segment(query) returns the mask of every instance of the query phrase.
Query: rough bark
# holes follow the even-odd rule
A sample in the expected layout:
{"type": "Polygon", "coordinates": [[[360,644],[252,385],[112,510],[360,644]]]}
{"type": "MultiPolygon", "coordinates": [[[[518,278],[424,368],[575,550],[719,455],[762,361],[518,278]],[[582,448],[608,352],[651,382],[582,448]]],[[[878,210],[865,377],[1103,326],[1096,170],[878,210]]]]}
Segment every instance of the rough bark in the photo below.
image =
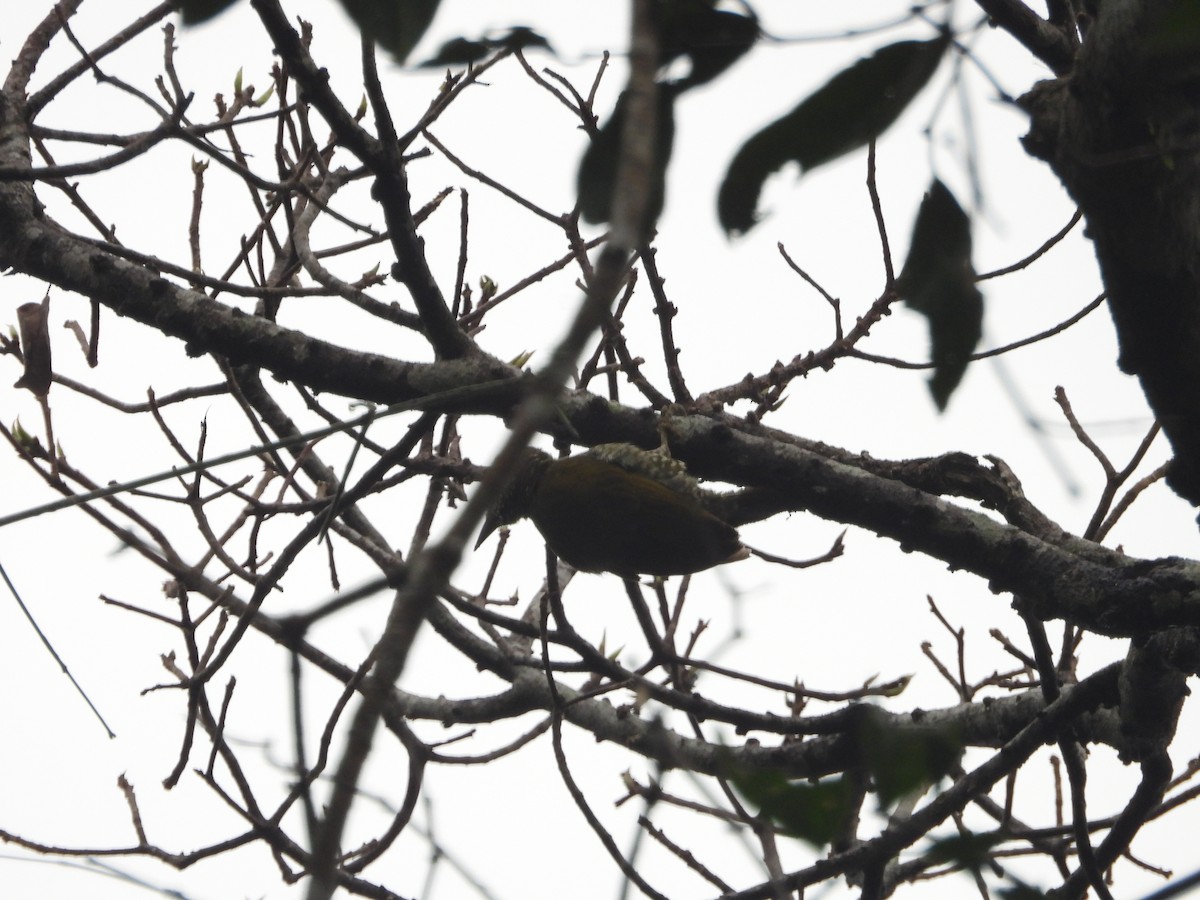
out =
{"type": "Polygon", "coordinates": [[[1025,145],[1029,153],[1048,162],[1084,213],[1097,256],[1119,338],[1121,369],[1137,376],[1175,451],[1168,482],[1183,498],[1200,505],[1200,104],[1200,37],[1178,24],[1186,5],[1175,0],[1105,0],[1083,42],[1073,70],[1059,78],[1039,83],[1020,101],[1032,118],[1025,145]]]}

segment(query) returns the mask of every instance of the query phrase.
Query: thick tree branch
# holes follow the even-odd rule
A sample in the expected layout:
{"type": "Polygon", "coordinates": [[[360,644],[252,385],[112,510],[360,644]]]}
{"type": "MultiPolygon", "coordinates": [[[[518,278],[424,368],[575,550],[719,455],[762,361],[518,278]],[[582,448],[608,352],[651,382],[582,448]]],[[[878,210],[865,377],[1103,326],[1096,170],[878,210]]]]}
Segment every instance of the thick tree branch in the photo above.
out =
{"type": "Polygon", "coordinates": [[[988,14],[991,22],[1007,31],[1057,75],[1063,75],[1070,71],[1074,59],[1075,49],[1067,31],[1041,18],[1021,0],[976,0],[977,4],[988,14]]]}
{"type": "Polygon", "coordinates": [[[923,553],[986,578],[993,590],[1020,594],[1040,619],[1061,618],[1082,627],[1112,636],[1131,636],[1180,625],[1200,625],[1200,565],[1179,558],[1154,561],[1133,560],[1097,547],[1098,553],[1079,554],[898,481],[893,481],[800,447],[744,433],[698,416],[671,421],[671,446],[698,474],[771,489],[789,509],[805,509],[825,518],[862,527],[899,542],[902,549],[923,553]]]}
{"type": "MultiPolygon", "coordinates": [[[[258,365],[284,379],[299,381],[315,390],[389,403],[468,384],[511,378],[513,369],[480,353],[467,358],[427,364],[405,362],[378,355],[348,350],[235,309],[169,280],[151,270],[118,257],[69,232],[44,215],[29,183],[16,181],[0,183],[0,264],[98,301],[118,313],[187,342],[189,354],[214,353],[234,362],[258,365]]],[[[8,94],[0,96],[0,169],[29,168],[28,140],[21,109],[8,94]]]]}

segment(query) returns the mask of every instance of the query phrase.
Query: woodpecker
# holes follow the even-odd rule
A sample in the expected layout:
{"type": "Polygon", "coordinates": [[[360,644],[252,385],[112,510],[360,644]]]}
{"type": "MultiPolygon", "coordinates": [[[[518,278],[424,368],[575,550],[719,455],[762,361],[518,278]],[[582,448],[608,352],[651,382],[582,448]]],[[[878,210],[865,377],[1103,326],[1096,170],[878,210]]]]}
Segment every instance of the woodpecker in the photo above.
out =
{"type": "Polygon", "coordinates": [[[749,555],[735,528],[708,511],[700,502],[701,488],[682,463],[659,451],[647,451],[627,443],[599,445],[579,455],[557,459],[538,449],[525,450],[513,477],[485,519],[476,548],[497,528],[527,517],[532,520],[553,553],[580,571],[613,573],[623,577],[680,575],[697,572],[749,555]]]}

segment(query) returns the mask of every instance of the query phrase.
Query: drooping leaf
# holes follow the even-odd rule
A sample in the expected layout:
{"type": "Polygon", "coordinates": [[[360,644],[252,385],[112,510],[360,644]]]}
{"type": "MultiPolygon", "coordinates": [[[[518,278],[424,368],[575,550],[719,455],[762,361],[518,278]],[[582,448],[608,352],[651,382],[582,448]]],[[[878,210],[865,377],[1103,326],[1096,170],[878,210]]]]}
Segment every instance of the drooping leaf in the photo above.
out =
{"type": "Polygon", "coordinates": [[[660,62],[663,67],[686,55],[692,64],[690,73],[675,84],[680,91],[711,81],[734,63],[752,47],[761,34],[757,18],[753,14],[747,15],[714,9],[711,0],[663,0],[652,7],[660,43],[660,62]]]}
{"type": "Polygon", "coordinates": [[[462,37],[457,37],[443,43],[435,55],[419,64],[419,68],[437,68],[463,66],[482,60],[490,51],[489,45],[483,41],[472,40],[462,37]]]}
{"type": "Polygon", "coordinates": [[[929,388],[940,411],[944,410],[952,393],[959,383],[981,336],[984,298],[975,285],[975,274],[971,260],[972,244],[969,218],[943,183],[935,179],[923,200],[916,218],[908,256],[895,287],[910,307],[926,316],[929,322],[931,355],[935,367],[929,388]]]}
{"type": "Polygon", "coordinates": [[[744,769],[730,776],[730,780],[747,802],[791,836],[802,839],[817,847],[827,846],[845,830],[847,823],[856,812],[856,789],[848,779],[841,777],[827,778],[814,783],[791,781],[780,771],[763,769],[744,769]]]}
{"type": "Polygon", "coordinates": [[[758,199],[766,178],[789,161],[796,161],[804,172],[861,147],[878,137],[895,121],[933,75],[950,40],[945,34],[928,41],[907,41],[891,44],[845,69],[791,111],[750,138],[737,152],[724,178],[717,201],[720,224],[729,232],[745,232],[755,224],[758,199]]]}
{"type": "Polygon", "coordinates": [[[886,808],[901,799],[924,790],[948,774],[959,761],[963,751],[962,739],[951,729],[935,727],[897,727],[876,714],[863,717],[857,736],[862,761],[874,784],[881,806],[886,808]]]}
{"type": "Polygon", "coordinates": [[[180,0],[180,9],[183,23],[187,25],[194,25],[212,18],[233,4],[237,0],[180,0]]]}
{"type": "Polygon", "coordinates": [[[513,26],[497,37],[486,37],[479,39],[471,39],[464,37],[458,37],[444,42],[434,57],[419,63],[420,68],[435,68],[463,66],[480,61],[490,53],[503,48],[515,50],[520,49],[539,48],[554,52],[546,38],[526,26],[513,26]]]}
{"type": "Polygon", "coordinates": [[[991,853],[995,847],[1004,842],[1005,838],[999,834],[981,835],[969,833],[953,835],[947,838],[935,840],[926,855],[930,860],[940,865],[949,863],[972,871],[976,871],[991,860],[991,853]]]}
{"type": "Polygon", "coordinates": [[[341,0],[342,5],[364,34],[369,36],[390,52],[398,62],[403,62],[425,32],[438,8],[439,0],[341,0]]]}
{"type": "MultiPolygon", "coordinates": [[[[934,840],[924,857],[930,864],[940,866],[949,864],[978,876],[994,863],[995,849],[1012,838],[1000,832],[977,834],[968,831],[948,837],[934,840]]],[[[1010,900],[1048,900],[1048,895],[1022,881],[1010,871],[1004,873],[1010,884],[993,891],[995,895],[1010,900]]]]}
{"type": "MultiPolygon", "coordinates": [[[[612,114],[588,147],[581,161],[577,184],[580,208],[583,219],[590,223],[607,222],[611,215],[611,206],[614,193],[621,140],[627,113],[627,95],[623,93],[617,102],[612,114]]],[[[654,223],[662,211],[665,194],[665,174],[672,148],[674,133],[674,101],[676,92],[671,85],[659,85],[657,95],[657,130],[656,134],[653,182],[647,204],[647,222],[654,223]]]]}
{"type": "MultiPolygon", "coordinates": [[[[437,9],[439,0],[340,0],[341,4],[363,33],[372,36],[375,41],[390,51],[399,62],[403,61],[425,32],[437,9]]],[[[237,0],[179,0],[184,24],[196,24],[212,18],[233,4],[237,0]]]]}
{"type": "Polygon", "coordinates": [[[39,302],[29,302],[18,307],[17,314],[24,371],[13,387],[29,389],[38,398],[46,397],[53,378],[51,348],[48,323],[49,309],[49,293],[39,302]]]}
{"type": "Polygon", "coordinates": [[[505,48],[514,50],[521,49],[538,48],[553,52],[551,45],[543,35],[526,26],[512,26],[504,33],[497,37],[487,39],[489,45],[496,49],[505,48]]]}
{"type": "MultiPolygon", "coordinates": [[[[961,758],[964,743],[953,730],[941,727],[898,727],[869,707],[856,725],[852,743],[855,767],[869,778],[883,809],[932,785],[950,772],[961,758]]],[[[862,795],[862,778],[852,774],[813,781],[795,781],[778,769],[740,767],[730,763],[724,773],[750,806],[789,834],[821,848],[842,835],[857,814],[862,795]]]]}

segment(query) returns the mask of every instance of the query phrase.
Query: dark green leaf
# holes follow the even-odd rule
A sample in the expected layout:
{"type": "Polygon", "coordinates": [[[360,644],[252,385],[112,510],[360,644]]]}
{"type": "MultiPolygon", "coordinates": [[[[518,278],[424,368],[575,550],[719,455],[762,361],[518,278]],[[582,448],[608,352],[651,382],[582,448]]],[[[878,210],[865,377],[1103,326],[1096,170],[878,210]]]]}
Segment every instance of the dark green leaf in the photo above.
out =
{"type": "Polygon", "coordinates": [[[983,297],[976,287],[971,257],[972,244],[969,218],[946,187],[935,178],[918,211],[908,256],[897,283],[897,290],[910,307],[926,316],[929,322],[931,354],[935,369],[929,387],[939,410],[944,410],[950,396],[962,378],[970,356],[974,351],[982,333],[983,297]]]}
{"type": "Polygon", "coordinates": [[[439,0],[341,0],[343,7],[363,32],[392,53],[398,62],[403,62],[427,29],[438,7],[439,0]]]}
{"type": "Polygon", "coordinates": [[[938,864],[952,864],[974,871],[978,870],[991,859],[991,851],[1005,840],[998,834],[980,835],[967,833],[955,835],[951,837],[934,841],[926,857],[938,864]]]}
{"type": "Polygon", "coordinates": [[[539,33],[526,26],[513,26],[505,33],[498,37],[488,39],[488,44],[495,48],[507,48],[512,50],[534,48],[540,48],[552,52],[551,46],[545,37],[539,33]]]}
{"type": "Polygon", "coordinates": [[[954,731],[943,728],[908,726],[901,728],[887,722],[879,715],[868,715],[863,719],[858,736],[864,766],[872,777],[881,805],[886,808],[896,801],[924,790],[941,779],[959,762],[963,749],[962,741],[954,731]]]}
{"type": "Polygon", "coordinates": [[[681,91],[710,81],[734,63],[752,47],[761,34],[756,17],[713,9],[713,4],[704,0],[667,0],[653,5],[660,42],[660,57],[663,67],[683,56],[687,56],[691,64],[691,72],[675,85],[681,91]]]}
{"type": "MultiPolygon", "coordinates": [[[[1004,836],[996,833],[981,835],[968,832],[943,839],[935,840],[926,855],[928,861],[939,865],[950,864],[976,874],[983,872],[984,867],[993,861],[993,851],[1007,840],[1004,836]]],[[[1015,878],[1010,872],[1005,876],[1013,883],[996,891],[997,895],[1012,900],[1047,900],[1047,895],[1015,878]]]]}
{"type": "Polygon", "coordinates": [[[434,68],[464,66],[481,60],[493,51],[506,48],[511,50],[535,48],[540,48],[553,52],[547,40],[540,34],[525,26],[514,26],[496,38],[487,37],[475,40],[460,36],[443,43],[435,56],[419,64],[420,68],[434,68]]]}
{"type": "Polygon", "coordinates": [[[194,25],[208,20],[233,4],[237,0],[181,0],[179,8],[182,15],[182,21],[188,25],[194,25]]]}
{"type": "Polygon", "coordinates": [[[845,69],[783,117],[758,132],[745,143],[732,160],[718,195],[718,211],[721,224],[729,232],[745,232],[755,224],[758,199],[765,179],[789,161],[796,161],[804,172],[868,144],[892,124],[932,76],[950,40],[946,34],[929,41],[908,41],[891,44],[845,69]]]}
{"type": "Polygon", "coordinates": [[[731,775],[730,780],[748,802],[790,836],[802,839],[818,847],[828,845],[842,832],[856,811],[856,791],[852,782],[842,777],[825,779],[815,783],[790,781],[778,770],[747,770],[731,775]]]}
{"type": "Polygon", "coordinates": [[[490,51],[489,45],[482,41],[476,41],[461,37],[444,42],[435,56],[420,63],[419,68],[437,68],[459,66],[464,66],[483,59],[490,51]]]}
{"type": "MultiPolygon", "coordinates": [[[[584,220],[591,223],[607,222],[610,218],[612,198],[614,193],[618,159],[627,106],[626,95],[622,93],[612,114],[588,147],[581,161],[577,185],[580,208],[584,220]]],[[[647,220],[651,223],[656,221],[663,207],[665,192],[665,173],[670,157],[674,133],[674,100],[676,93],[670,85],[659,85],[658,94],[657,128],[653,184],[647,206],[647,220]]]]}

